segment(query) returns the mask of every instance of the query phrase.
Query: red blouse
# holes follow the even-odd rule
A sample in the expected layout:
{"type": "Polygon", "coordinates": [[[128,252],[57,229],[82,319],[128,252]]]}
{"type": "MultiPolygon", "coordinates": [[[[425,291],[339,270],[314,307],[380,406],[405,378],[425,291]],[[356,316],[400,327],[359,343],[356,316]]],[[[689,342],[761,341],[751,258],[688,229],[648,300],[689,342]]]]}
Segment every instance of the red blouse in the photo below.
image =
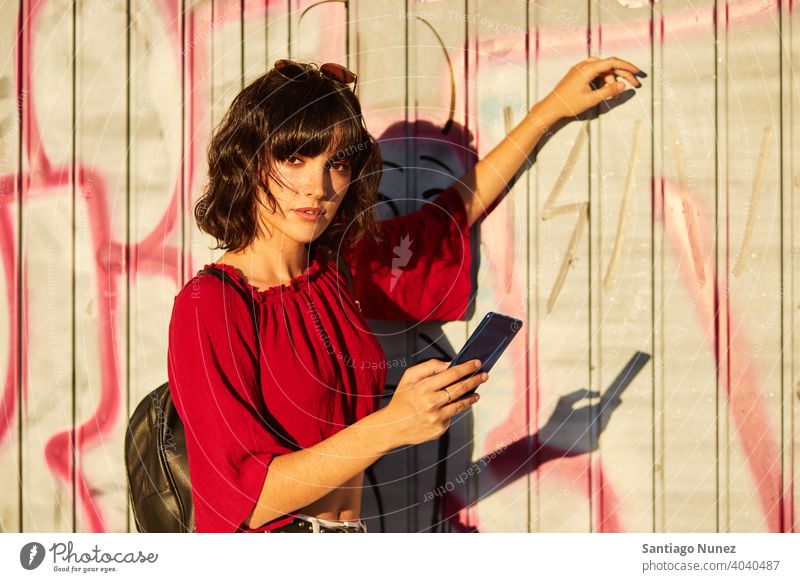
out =
{"type": "Polygon", "coordinates": [[[198,274],[188,282],[175,297],[169,329],[168,374],[171,393],[185,428],[197,532],[267,531],[292,521],[291,513],[250,531],[243,524],[259,497],[270,463],[276,456],[312,446],[376,410],[386,379],[385,354],[364,318],[423,321],[440,320],[464,320],[470,293],[470,245],[466,211],[458,193],[452,186],[416,212],[377,223],[385,242],[376,246],[361,242],[343,254],[354,275],[355,299],[336,265],[313,256],[308,270],[288,283],[257,291],[236,268],[220,263],[213,264],[231,276],[232,281],[254,298],[258,325],[259,349],[249,307],[236,290],[212,275],[198,274]]]}

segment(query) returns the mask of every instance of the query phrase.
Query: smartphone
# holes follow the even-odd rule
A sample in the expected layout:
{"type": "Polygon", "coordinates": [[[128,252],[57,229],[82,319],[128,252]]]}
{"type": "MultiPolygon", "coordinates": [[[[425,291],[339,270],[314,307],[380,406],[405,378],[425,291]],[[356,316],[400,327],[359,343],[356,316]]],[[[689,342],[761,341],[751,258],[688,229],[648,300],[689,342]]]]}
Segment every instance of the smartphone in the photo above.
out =
{"type": "MultiPolygon", "coordinates": [[[[463,377],[459,381],[490,370],[522,326],[522,321],[512,317],[493,312],[488,312],[457,355],[453,359],[449,368],[473,359],[480,359],[482,364],[480,368],[467,376],[463,377]]],[[[472,389],[464,395],[470,394],[477,389],[472,389]]]]}

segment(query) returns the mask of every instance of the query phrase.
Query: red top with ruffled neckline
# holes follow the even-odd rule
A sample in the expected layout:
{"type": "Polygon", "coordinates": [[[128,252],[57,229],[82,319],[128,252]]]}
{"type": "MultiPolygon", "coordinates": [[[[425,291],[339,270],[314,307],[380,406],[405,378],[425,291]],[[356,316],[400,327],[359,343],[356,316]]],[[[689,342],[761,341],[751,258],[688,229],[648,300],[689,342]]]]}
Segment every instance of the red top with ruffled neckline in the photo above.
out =
{"type": "Polygon", "coordinates": [[[335,264],[312,255],[308,270],[288,283],[261,290],[251,285],[236,267],[218,262],[205,265],[223,270],[253,301],[248,305],[232,286],[207,273],[196,274],[175,297],[169,329],[168,372],[171,393],[185,428],[197,532],[269,531],[294,519],[291,513],[251,530],[243,525],[259,497],[271,462],[276,456],[312,446],[376,410],[386,378],[385,353],[364,318],[413,321],[441,321],[464,320],[470,295],[470,245],[466,211],[458,192],[451,186],[433,202],[412,213],[376,223],[384,241],[378,246],[365,240],[342,253],[353,276],[354,293],[335,264]],[[252,311],[258,323],[255,330],[252,311]]]}

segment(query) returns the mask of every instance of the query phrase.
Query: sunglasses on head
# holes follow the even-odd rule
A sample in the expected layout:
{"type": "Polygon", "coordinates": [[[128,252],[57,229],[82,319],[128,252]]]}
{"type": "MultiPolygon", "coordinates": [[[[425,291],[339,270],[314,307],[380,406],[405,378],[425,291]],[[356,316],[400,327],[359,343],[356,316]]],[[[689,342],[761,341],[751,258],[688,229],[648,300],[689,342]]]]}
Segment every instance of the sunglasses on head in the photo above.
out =
{"type": "Polygon", "coordinates": [[[274,68],[284,77],[291,80],[305,80],[312,71],[318,70],[320,74],[340,82],[345,85],[353,84],[352,90],[355,92],[357,81],[357,75],[341,65],[334,63],[325,63],[318,67],[312,64],[302,63],[286,59],[281,59],[274,62],[274,68]]]}

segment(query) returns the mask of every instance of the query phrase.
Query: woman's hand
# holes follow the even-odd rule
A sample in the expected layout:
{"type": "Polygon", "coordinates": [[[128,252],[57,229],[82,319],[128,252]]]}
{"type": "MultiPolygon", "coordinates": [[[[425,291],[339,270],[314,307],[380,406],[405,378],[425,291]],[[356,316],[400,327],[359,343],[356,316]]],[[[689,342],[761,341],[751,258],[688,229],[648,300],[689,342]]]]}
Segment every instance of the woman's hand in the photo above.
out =
{"type": "Polygon", "coordinates": [[[625,79],[634,87],[641,87],[641,83],[633,76],[641,70],[627,61],[614,57],[599,59],[595,57],[589,57],[573,66],[553,90],[540,102],[559,118],[574,117],[608,99],[616,97],[625,90],[625,84],[615,78],[619,76],[625,79]]]}
{"type": "Polygon", "coordinates": [[[464,394],[486,381],[488,374],[484,373],[463,380],[461,379],[479,368],[480,364],[476,365],[477,360],[471,360],[447,370],[449,363],[436,359],[432,359],[406,370],[389,404],[382,410],[387,430],[396,435],[396,446],[420,444],[440,437],[447,429],[453,416],[473,405],[480,398],[476,393],[462,398],[464,394]]]}

